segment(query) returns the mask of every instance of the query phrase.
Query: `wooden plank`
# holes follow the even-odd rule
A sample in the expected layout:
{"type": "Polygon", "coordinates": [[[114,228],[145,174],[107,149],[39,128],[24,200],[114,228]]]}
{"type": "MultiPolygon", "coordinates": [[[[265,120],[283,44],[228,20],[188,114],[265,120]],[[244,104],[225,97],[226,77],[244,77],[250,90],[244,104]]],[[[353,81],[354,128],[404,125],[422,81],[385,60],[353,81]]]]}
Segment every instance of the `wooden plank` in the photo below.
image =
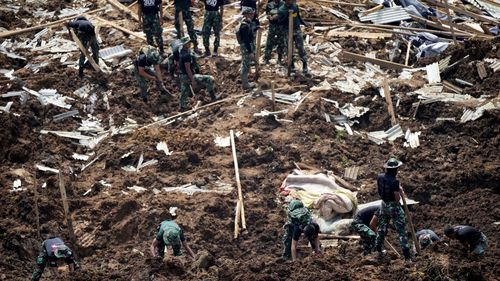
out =
{"type": "Polygon", "coordinates": [[[369,62],[388,68],[397,70],[401,70],[407,68],[413,68],[405,65],[392,62],[384,60],[373,58],[371,58],[361,55],[345,51],[342,51],[340,54],[342,58],[347,59],[369,62]]]}
{"type": "Polygon", "coordinates": [[[88,51],[83,45],[80,41],[79,39],[72,29],[70,29],[70,33],[71,33],[73,39],[77,45],[80,50],[91,64],[94,69],[98,72],[101,72],[102,74],[102,71],[91,55],[90,55],[88,51]]]}
{"type": "Polygon", "coordinates": [[[244,206],[241,183],[239,173],[238,161],[237,158],[235,144],[234,135],[234,131],[230,129],[230,138],[232,150],[234,165],[236,180],[238,192],[238,199],[240,203],[240,207],[242,228],[246,230],[246,223],[244,207],[244,206]]]}
{"type": "Polygon", "coordinates": [[[262,33],[262,29],[258,29],[257,31],[256,42],[255,62],[255,72],[256,80],[257,82],[260,77],[260,61],[261,49],[262,33]]]}
{"type": "Polygon", "coordinates": [[[106,20],[100,17],[96,16],[95,19],[101,22],[102,25],[106,25],[112,27],[121,31],[125,33],[133,36],[134,38],[139,39],[143,41],[147,41],[145,37],[127,29],[113,22],[109,21],[106,20]]]}
{"type": "Polygon", "coordinates": [[[478,74],[481,80],[482,80],[487,77],[487,72],[485,67],[484,62],[479,62],[479,64],[478,62],[476,66],[477,68],[478,74]]]}
{"type": "Polygon", "coordinates": [[[37,231],[37,235],[38,239],[41,239],[40,228],[40,223],[39,208],[38,201],[39,195],[38,191],[36,170],[35,168],[34,179],[34,186],[33,190],[34,190],[35,215],[37,231]]]}
{"type": "Polygon", "coordinates": [[[448,20],[448,23],[450,27],[453,40],[455,45],[457,44],[456,36],[455,34],[452,20],[448,3],[448,0],[445,0],[445,8],[448,20]]]}
{"type": "MultiPolygon", "coordinates": [[[[50,27],[66,23],[68,21],[77,17],[79,15],[76,15],[68,17],[55,21],[35,26],[21,29],[17,30],[1,32],[0,34],[0,38],[4,38],[29,32],[38,30],[46,27],[50,27]]],[[[84,15],[90,15],[99,12],[103,11],[107,8],[105,7],[97,9],[96,9],[83,14],[84,15]]]]}
{"type": "Polygon", "coordinates": [[[239,235],[239,223],[241,215],[241,203],[239,199],[237,201],[235,212],[234,230],[234,239],[237,239],[239,235]]]}
{"type": "Polygon", "coordinates": [[[107,2],[117,9],[124,13],[128,15],[138,22],[139,22],[139,19],[137,14],[132,12],[130,9],[119,2],[115,0],[106,0],[107,2]]]}
{"type": "Polygon", "coordinates": [[[365,16],[369,14],[377,11],[382,9],[384,6],[381,4],[378,5],[372,8],[365,11],[363,11],[361,12],[362,16],[365,16]]]}
{"type": "Polygon", "coordinates": [[[391,117],[391,122],[392,126],[395,126],[397,124],[397,120],[396,119],[393,105],[389,87],[388,82],[387,76],[384,76],[383,85],[384,90],[384,94],[388,107],[388,111],[391,117]]]}
{"type": "Polygon", "coordinates": [[[370,39],[379,39],[388,38],[392,36],[392,34],[390,33],[383,33],[363,32],[356,32],[338,31],[330,30],[327,34],[326,33],[327,37],[354,37],[370,39]]]}
{"type": "MultiPolygon", "coordinates": [[[[487,22],[494,25],[499,25],[500,21],[488,18],[483,16],[466,10],[455,6],[449,5],[449,9],[453,10],[454,12],[462,14],[473,18],[480,21],[487,22]]],[[[424,0],[424,1],[437,6],[441,7],[445,7],[444,3],[440,1],[430,0],[424,0]]]]}
{"type": "Polygon", "coordinates": [[[325,0],[314,0],[314,2],[320,2],[332,4],[343,6],[361,7],[368,7],[371,5],[369,4],[355,3],[343,2],[339,1],[325,0]]]}
{"type": "Polygon", "coordinates": [[[409,40],[408,42],[406,55],[405,62],[405,66],[408,66],[409,62],[409,57],[411,49],[412,41],[413,40],[409,40]]]}
{"type": "Polygon", "coordinates": [[[59,185],[63,207],[64,211],[65,219],[69,233],[69,235],[70,239],[74,246],[78,245],[77,244],[76,241],[76,237],[74,232],[72,219],[70,213],[65,186],[65,185],[62,173],[62,169],[60,169],[59,176],[59,185]]]}
{"type": "Polygon", "coordinates": [[[468,35],[472,36],[472,34],[459,29],[457,25],[451,24],[448,26],[442,24],[438,22],[431,21],[417,16],[413,15],[410,14],[410,17],[414,20],[418,22],[422,23],[435,28],[446,31],[450,31],[450,33],[452,28],[451,26],[453,25],[455,29],[453,29],[453,32],[455,32],[455,30],[468,35]]]}

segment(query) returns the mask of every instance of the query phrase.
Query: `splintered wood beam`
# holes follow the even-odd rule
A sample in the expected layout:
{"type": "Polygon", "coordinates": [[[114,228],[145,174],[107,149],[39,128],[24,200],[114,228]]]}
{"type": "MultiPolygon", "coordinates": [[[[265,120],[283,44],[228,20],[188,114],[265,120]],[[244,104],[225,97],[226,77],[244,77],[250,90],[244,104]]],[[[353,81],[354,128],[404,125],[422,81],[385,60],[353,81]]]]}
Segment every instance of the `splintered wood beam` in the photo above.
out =
{"type": "Polygon", "coordinates": [[[138,22],[139,22],[139,19],[137,14],[132,12],[130,9],[119,2],[115,0],[106,0],[107,2],[117,9],[124,13],[128,15],[138,22]]]}
{"type": "Polygon", "coordinates": [[[85,48],[75,33],[71,28],[70,31],[70,32],[74,41],[77,45],[80,50],[84,55],[90,63],[95,70],[102,73],[102,71],[99,66],[95,61],[88,51],[87,48],[85,48]]]}
{"type": "Polygon", "coordinates": [[[355,60],[360,61],[369,62],[388,68],[398,70],[402,70],[406,68],[413,68],[402,64],[392,62],[384,60],[373,58],[371,58],[361,55],[345,51],[341,51],[341,57],[345,59],[355,60]]]}
{"type": "MultiPolygon", "coordinates": [[[[494,25],[499,25],[500,21],[488,18],[483,16],[466,10],[455,6],[449,5],[447,5],[450,9],[457,13],[459,13],[476,19],[480,21],[487,22],[494,25]]],[[[424,0],[424,1],[429,3],[443,8],[445,7],[445,3],[441,1],[429,0],[424,0]]]]}
{"type": "MultiPolygon", "coordinates": [[[[29,32],[38,30],[43,28],[48,27],[59,25],[65,23],[70,20],[75,18],[79,15],[76,15],[68,17],[59,20],[39,25],[31,27],[21,29],[17,30],[1,32],[0,34],[0,38],[4,38],[29,32]]],[[[104,8],[101,8],[84,13],[83,15],[89,15],[94,14],[98,12],[104,11],[107,7],[102,7],[104,8]]]]}
{"type": "Polygon", "coordinates": [[[106,25],[110,27],[112,27],[121,31],[125,33],[133,36],[134,38],[139,39],[143,41],[146,41],[146,39],[144,36],[140,35],[135,32],[129,30],[115,23],[104,19],[100,17],[96,16],[95,19],[99,21],[104,25],[106,25]]]}

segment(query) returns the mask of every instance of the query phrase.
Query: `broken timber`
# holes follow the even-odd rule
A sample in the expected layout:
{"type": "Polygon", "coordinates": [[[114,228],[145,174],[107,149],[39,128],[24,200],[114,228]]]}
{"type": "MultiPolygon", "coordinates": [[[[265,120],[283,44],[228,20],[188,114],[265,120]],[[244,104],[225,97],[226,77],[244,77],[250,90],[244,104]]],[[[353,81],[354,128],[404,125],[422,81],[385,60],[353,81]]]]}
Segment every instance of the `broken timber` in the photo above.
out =
{"type": "MultiPolygon", "coordinates": [[[[461,8],[450,5],[447,5],[450,9],[457,13],[459,13],[476,19],[477,20],[490,23],[495,25],[499,25],[500,23],[498,20],[491,19],[466,10],[461,8]]],[[[434,5],[444,8],[446,6],[443,2],[431,0],[424,0],[427,2],[434,5]]]]}
{"type": "Polygon", "coordinates": [[[90,63],[94,69],[98,72],[102,73],[102,71],[99,66],[95,61],[92,56],[91,57],[87,49],[84,47],[75,33],[72,29],[70,29],[70,33],[71,33],[73,39],[77,45],[80,50],[84,55],[90,63]]]}
{"type": "Polygon", "coordinates": [[[66,191],[62,173],[63,172],[59,173],[59,185],[64,211],[64,213],[67,225],[69,231],[69,235],[70,239],[74,246],[76,246],[76,238],[73,227],[73,223],[70,214],[69,207],[67,199],[66,191]]]}
{"type": "Polygon", "coordinates": [[[391,116],[391,122],[392,126],[395,126],[397,123],[395,115],[394,109],[390,92],[387,78],[388,77],[384,76],[383,84],[384,94],[388,106],[388,110],[391,116]]]}
{"type": "MultiPolygon", "coordinates": [[[[47,27],[49,27],[62,24],[72,19],[77,17],[79,15],[76,15],[68,17],[56,21],[43,24],[35,26],[17,30],[2,32],[0,34],[0,38],[3,38],[21,34],[33,31],[47,27]]],[[[88,15],[103,11],[107,8],[103,7],[83,14],[84,15],[88,15]]]]}
{"type": "Polygon", "coordinates": [[[117,9],[126,14],[130,16],[135,20],[138,22],[139,22],[139,18],[137,14],[132,12],[130,9],[122,4],[115,0],[106,0],[107,2],[117,9]]]}
{"type": "MultiPolygon", "coordinates": [[[[239,219],[241,219],[242,228],[246,230],[246,221],[244,207],[242,191],[240,178],[239,175],[239,170],[237,157],[236,152],[234,136],[234,131],[230,129],[230,138],[232,150],[234,164],[236,180],[238,192],[238,197],[236,215],[236,221],[237,223],[239,219]],[[238,217],[239,214],[240,218],[238,217]]],[[[235,222],[235,238],[237,238],[238,234],[236,230],[237,225],[235,222]]]]}
{"type": "Polygon", "coordinates": [[[341,51],[341,57],[345,59],[357,60],[360,61],[369,62],[388,68],[398,70],[402,70],[406,68],[413,68],[402,64],[392,62],[384,60],[373,58],[371,58],[361,55],[345,51],[341,51]]]}
{"type": "Polygon", "coordinates": [[[119,30],[134,37],[139,39],[143,41],[147,41],[145,37],[127,29],[113,22],[108,21],[100,17],[96,16],[95,19],[99,21],[104,25],[107,25],[114,28],[119,30]]]}

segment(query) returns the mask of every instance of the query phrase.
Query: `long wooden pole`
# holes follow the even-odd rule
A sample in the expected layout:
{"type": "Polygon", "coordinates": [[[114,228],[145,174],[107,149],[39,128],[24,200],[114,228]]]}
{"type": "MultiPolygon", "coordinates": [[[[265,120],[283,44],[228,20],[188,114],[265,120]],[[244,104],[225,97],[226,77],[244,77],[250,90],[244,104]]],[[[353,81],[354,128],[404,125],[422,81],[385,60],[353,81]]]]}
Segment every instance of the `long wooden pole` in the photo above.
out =
{"type": "MultiPolygon", "coordinates": [[[[67,22],[67,21],[77,17],[79,15],[76,15],[68,17],[56,21],[43,24],[18,30],[8,31],[0,33],[0,38],[8,37],[33,31],[47,27],[58,25],[67,22]]],[[[98,12],[103,11],[107,8],[106,7],[102,7],[104,8],[101,8],[84,13],[84,15],[90,15],[98,12]]]]}
{"type": "Polygon", "coordinates": [[[230,138],[232,149],[233,158],[235,171],[237,187],[238,191],[238,199],[240,203],[242,228],[246,230],[246,222],[245,215],[243,198],[241,184],[239,173],[238,161],[237,158],[235,144],[234,135],[234,131],[230,129],[230,138]]]}
{"type": "Polygon", "coordinates": [[[288,76],[292,75],[291,74],[292,66],[293,46],[293,12],[294,11],[290,10],[287,12],[289,13],[288,24],[288,58],[287,56],[288,62],[288,76]]]}
{"type": "Polygon", "coordinates": [[[256,43],[255,62],[255,71],[256,79],[257,81],[260,77],[260,64],[259,60],[261,53],[261,43],[262,33],[261,29],[258,29],[257,32],[256,43]]]}
{"type": "Polygon", "coordinates": [[[276,110],[275,93],[275,85],[274,80],[271,81],[271,85],[272,101],[272,111],[275,111],[276,110]]]}
{"type": "Polygon", "coordinates": [[[410,213],[406,202],[404,190],[401,198],[403,202],[403,205],[408,222],[412,238],[413,241],[417,252],[419,255],[421,252],[420,245],[416,236],[414,226],[412,220],[411,214],[410,213]]]}
{"type": "Polygon", "coordinates": [[[69,233],[70,239],[72,242],[75,247],[76,245],[76,237],[74,232],[72,220],[70,214],[67,198],[65,185],[62,173],[62,169],[60,169],[59,174],[59,185],[64,212],[66,222],[69,233]]]}
{"type": "Polygon", "coordinates": [[[409,62],[409,55],[411,50],[412,40],[409,40],[408,43],[406,55],[405,61],[405,65],[408,66],[409,62]]]}
{"type": "MultiPolygon", "coordinates": [[[[101,72],[102,74],[102,71],[91,55],[88,52],[88,51],[83,45],[77,36],[71,28],[70,27],[70,32],[72,36],[73,39],[77,45],[80,50],[91,64],[94,69],[98,72],[101,72]]],[[[92,40],[96,40],[95,38],[92,40]]]]}
{"type": "Polygon", "coordinates": [[[37,232],[37,236],[40,240],[41,239],[40,226],[40,219],[39,212],[38,197],[39,199],[38,188],[36,171],[35,169],[34,180],[34,195],[35,207],[35,211],[37,232]]]}
{"type": "Polygon", "coordinates": [[[387,247],[391,249],[398,257],[398,258],[401,257],[400,255],[391,243],[386,239],[384,239],[384,243],[386,246],[387,247]]]}
{"type": "Polygon", "coordinates": [[[384,95],[388,106],[388,110],[391,116],[391,122],[392,126],[396,125],[397,123],[397,121],[395,115],[394,109],[390,92],[388,83],[387,76],[384,76],[383,89],[384,87],[384,95]]]}
{"type": "Polygon", "coordinates": [[[239,223],[241,215],[241,204],[239,198],[237,201],[235,213],[234,231],[234,239],[237,239],[239,234],[239,223]]]}
{"type": "Polygon", "coordinates": [[[134,37],[143,41],[147,41],[145,37],[127,29],[113,22],[105,20],[105,19],[98,17],[93,17],[97,20],[100,21],[103,25],[107,25],[119,30],[127,34],[134,36],[134,37]]]}
{"type": "Polygon", "coordinates": [[[119,2],[115,0],[106,0],[106,1],[117,9],[126,14],[130,16],[135,20],[139,23],[139,19],[137,14],[132,12],[130,9],[119,2]]]}
{"type": "Polygon", "coordinates": [[[314,2],[321,2],[338,5],[358,7],[366,7],[370,5],[368,4],[355,3],[343,2],[338,1],[324,0],[314,0],[314,2]]]}

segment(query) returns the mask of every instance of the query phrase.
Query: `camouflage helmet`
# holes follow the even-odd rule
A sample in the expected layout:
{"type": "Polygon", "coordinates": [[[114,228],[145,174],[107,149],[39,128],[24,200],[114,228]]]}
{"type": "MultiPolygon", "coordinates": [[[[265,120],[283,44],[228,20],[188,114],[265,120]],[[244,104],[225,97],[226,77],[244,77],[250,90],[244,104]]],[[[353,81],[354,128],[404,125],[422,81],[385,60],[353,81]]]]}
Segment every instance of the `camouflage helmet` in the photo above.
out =
{"type": "Polygon", "coordinates": [[[140,49],[140,53],[144,54],[148,60],[149,61],[154,64],[158,64],[160,61],[160,56],[158,50],[154,47],[150,45],[146,45],[148,46],[145,46],[140,49]]]}
{"type": "Polygon", "coordinates": [[[422,248],[424,248],[432,244],[431,234],[426,234],[424,235],[419,236],[419,242],[422,248]]]}
{"type": "Polygon", "coordinates": [[[395,157],[391,157],[384,165],[384,168],[389,169],[394,169],[398,168],[404,164],[395,157]]]}
{"type": "Polygon", "coordinates": [[[169,245],[176,246],[181,244],[180,238],[180,234],[178,229],[173,229],[173,228],[165,231],[163,235],[163,238],[166,243],[167,241],[169,245]]]}
{"type": "Polygon", "coordinates": [[[250,7],[245,7],[243,8],[241,13],[244,15],[248,14],[255,13],[254,9],[250,7]]]}
{"type": "Polygon", "coordinates": [[[66,258],[71,256],[72,254],[71,250],[66,245],[62,244],[63,245],[58,245],[56,249],[54,250],[54,254],[56,257],[57,258],[66,258]]]}

